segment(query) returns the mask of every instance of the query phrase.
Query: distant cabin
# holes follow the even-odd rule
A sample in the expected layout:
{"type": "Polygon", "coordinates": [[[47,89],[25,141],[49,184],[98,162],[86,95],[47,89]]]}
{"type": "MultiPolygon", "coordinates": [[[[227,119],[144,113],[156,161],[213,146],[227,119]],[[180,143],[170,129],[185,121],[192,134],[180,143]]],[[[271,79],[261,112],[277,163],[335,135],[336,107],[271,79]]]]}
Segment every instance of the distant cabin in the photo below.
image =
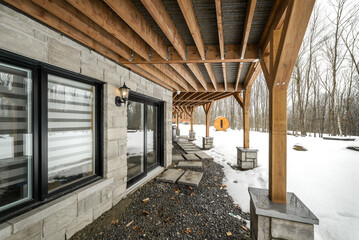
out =
{"type": "Polygon", "coordinates": [[[214,126],[217,130],[218,131],[223,131],[227,130],[227,129],[229,126],[229,120],[227,118],[223,117],[217,117],[214,122],[214,126]]]}

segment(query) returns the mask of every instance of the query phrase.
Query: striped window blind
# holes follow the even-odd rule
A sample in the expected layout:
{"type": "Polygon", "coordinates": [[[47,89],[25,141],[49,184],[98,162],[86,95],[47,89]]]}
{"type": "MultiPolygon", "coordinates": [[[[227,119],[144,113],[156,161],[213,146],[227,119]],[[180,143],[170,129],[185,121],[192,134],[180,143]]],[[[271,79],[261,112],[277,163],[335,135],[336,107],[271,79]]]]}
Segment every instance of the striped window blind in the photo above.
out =
{"type": "Polygon", "coordinates": [[[31,180],[32,158],[32,85],[31,71],[2,63],[0,61],[0,210],[5,209],[31,198],[31,180]]]}
{"type": "Polygon", "coordinates": [[[95,87],[91,85],[52,75],[48,75],[48,187],[49,191],[56,189],[64,185],[94,174],[94,148],[94,127],[95,95],[94,93],[95,87]]]}

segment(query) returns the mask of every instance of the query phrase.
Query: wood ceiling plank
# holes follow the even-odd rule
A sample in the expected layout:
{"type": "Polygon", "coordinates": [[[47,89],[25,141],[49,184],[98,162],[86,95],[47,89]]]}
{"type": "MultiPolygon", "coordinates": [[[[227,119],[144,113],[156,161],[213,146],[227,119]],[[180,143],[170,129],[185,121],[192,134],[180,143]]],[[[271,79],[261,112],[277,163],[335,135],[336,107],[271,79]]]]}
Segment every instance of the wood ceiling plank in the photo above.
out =
{"type": "Polygon", "coordinates": [[[83,14],[81,12],[65,1],[33,0],[33,2],[50,12],[57,17],[61,19],[70,25],[74,26],[78,30],[104,45],[106,47],[110,49],[126,59],[131,59],[131,50],[119,40],[115,38],[101,27],[93,22],[93,21],[83,14]]]}
{"type": "MultiPolygon", "coordinates": [[[[248,40],[252,24],[254,14],[257,0],[248,0],[247,7],[246,16],[245,20],[244,29],[242,37],[242,41],[241,48],[240,58],[243,59],[247,48],[248,40]]],[[[235,86],[236,90],[239,83],[242,67],[242,63],[239,63],[237,75],[236,80],[236,88],[235,86]]]]}
{"type": "MultiPolygon", "coordinates": [[[[220,57],[223,61],[225,58],[224,39],[223,26],[222,9],[221,0],[216,0],[215,2],[216,10],[217,26],[218,30],[218,34],[220,51],[220,57]]],[[[225,63],[222,63],[222,70],[224,82],[225,90],[227,90],[227,80],[226,67],[225,63]]]]}
{"type": "Polygon", "coordinates": [[[135,53],[133,61],[124,60],[124,65],[125,63],[132,64],[157,64],[166,63],[170,64],[179,63],[220,63],[227,62],[225,63],[238,62],[253,62],[257,58],[258,54],[258,46],[254,45],[247,45],[246,53],[243,59],[240,58],[240,45],[225,45],[226,53],[226,57],[222,60],[220,57],[220,46],[210,45],[206,47],[206,58],[202,59],[198,51],[196,46],[187,46],[188,55],[187,60],[182,59],[174,47],[168,47],[169,55],[168,61],[164,59],[159,55],[155,52],[152,52],[151,60],[147,61],[136,54],[135,53]]]}
{"type": "Polygon", "coordinates": [[[196,66],[198,65],[194,63],[191,63],[187,64],[187,65],[196,77],[204,89],[207,91],[207,89],[208,89],[206,80],[203,75],[198,66],[196,66]]]}
{"type": "Polygon", "coordinates": [[[150,49],[146,42],[139,37],[132,29],[128,27],[126,23],[121,20],[118,15],[111,10],[106,4],[101,1],[95,0],[66,0],[68,2],[92,20],[127,46],[134,51],[139,54],[143,58],[148,60],[150,49]]]}

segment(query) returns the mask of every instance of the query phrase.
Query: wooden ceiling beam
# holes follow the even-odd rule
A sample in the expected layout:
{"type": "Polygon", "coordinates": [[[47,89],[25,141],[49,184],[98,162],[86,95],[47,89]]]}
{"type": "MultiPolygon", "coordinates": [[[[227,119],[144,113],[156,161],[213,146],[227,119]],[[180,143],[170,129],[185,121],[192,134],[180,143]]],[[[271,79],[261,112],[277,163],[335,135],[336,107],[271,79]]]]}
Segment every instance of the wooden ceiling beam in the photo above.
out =
{"type": "Polygon", "coordinates": [[[213,86],[216,91],[217,89],[217,82],[212,66],[210,63],[204,63],[204,65],[207,71],[213,86]]]}
{"type": "Polygon", "coordinates": [[[150,48],[143,39],[142,39],[124,22],[120,19],[118,15],[109,8],[106,4],[101,1],[95,0],[66,0],[68,2],[108,32],[118,39],[123,43],[142,57],[142,58],[147,59],[149,58],[150,48]]]}
{"type": "MultiPolygon", "coordinates": [[[[247,9],[245,22],[244,27],[244,31],[243,31],[240,58],[242,59],[244,58],[248,42],[248,40],[252,24],[254,14],[257,0],[249,0],[247,4],[247,9]]],[[[236,84],[235,88],[236,90],[239,83],[242,67],[242,63],[239,63],[237,75],[236,80],[236,84]]]]}
{"type": "MultiPolygon", "coordinates": [[[[165,64],[155,64],[151,65],[153,66],[162,72],[166,75],[171,79],[175,81],[176,83],[182,87],[187,91],[189,90],[189,86],[187,82],[187,81],[184,80],[181,75],[180,75],[172,68],[165,64]]],[[[140,65],[138,66],[143,66],[141,65],[140,65]]]]}
{"type": "Polygon", "coordinates": [[[172,20],[161,0],[141,0],[142,3],[147,10],[160,28],[167,38],[172,44],[182,59],[186,59],[186,45],[178,30],[172,20]]]}
{"type": "Polygon", "coordinates": [[[187,65],[196,77],[199,82],[206,91],[207,91],[208,88],[206,80],[203,75],[198,66],[196,66],[198,65],[194,63],[191,63],[187,64],[187,65]]]}
{"type": "Polygon", "coordinates": [[[176,89],[169,85],[165,83],[156,77],[150,74],[146,71],[142,69],[141,68],[141,67],[134,65],[124,65],[124,66],[129,68],[132,71],[157,84],[162,86],[163,87],[172,91],[176,91],[176,89]]]}
{"type": "MultiPolygon", "coordinates": [[[[142,15],[133,3],[129,0],[123,0],[119,1],[115,0],[105,0],[106,3],[127,23],[147,44],[151,46],[154,51],[165,61],[169,58],[167,47],[163,39],[153,29],[150,24],[142,15]]],[[[192,78],[183,78],[176,72],[167,65],[163,65],[161,66],[155,66],[163,72],[174,80],[185,89],[188,90],[188,85],[182,80],[186,80],[194,89],[198,89],[196,85],[192,83],[192,78]]],[[[151,55],[148,60],[152,58],[152,52],[151,55]]],[[[176,36],[180,38],[180,35],[176,36]]],[[[186,69],[181,71],[187,71],[186,69]]]]}
{"type": "Polygon", "coordinates": [[[131,59],[131,49],[129,48],[98,25],[93,23],[92,20],[83,14],[81,12],[65,1],[34,0],[33,2],[45,9],[57,17],[69,24],[73,26],[80,31],[85,34],[97,41],[126,59],[131,59]]]}
{"type": "MultiPolygon", "coordinates": [[[[7,3],[12,6],[42,22],[73,39],[78,42],[90,48],[109,59],[118,62],[122,59],[119,55],[87,35],[58,17],[36,4],[30,1],[24,0],[6,0],[7,3]]],[[[172,91],[174,90],[173,86],[163,82],[156,77],[143,70],[136,67],[136,65],[129,66],[125,66],[132,70],[138,74],[162,86],[163,87],[172,91]]],[[[71,20],[80,24],[89,23],[89,28],[87,34],[95,34],[94,30],[95,31],[99,30],[93,23],[89,22],[82,16],[78,13],[78,18],[71,20]]],[[[68,20],[69,21],[68,17],[75,12],[73,9],[67,12],[70,15],[65,15],[61,18],[68,20]]],[[[59,5],[61,8],[56,11],[61,11],[62,6],[63,7],[67,5],[59,5]]],[[[53,5],[47,5],[53,3],[46,3],[46,4],[46,8],[53,5]]],[[[83,30],[83,26],[76,26],[83,30]]],[[[111,43],[105,40],[102,42],[111,43]]],[[[100,34],[101,30],[97,33],[100,34]]],[[[59,12],[55,13],[59,15],[59,12]]]]}
{"type": "MultiPolygon", "coordinates": [[[[216,9],[217,25],[218,29],[218,33],[220,52],[220,57],[223,61],[225,58],[224,39],[223,26],[222,9],[221,2],[223,1],[219,0],[216,0],[215,3],[216,9]]],[[[222,63],[222,68],[225,90],[227,90],[227,80],[226,67],[225,63],[222,63]]]]}
{"type": "MultiPolygon", "coordinates": [[[[100,1],[94,0],[67,0],[69,3],[117,39],[123,43],[139,55],[141,60],[145,61],[151,57],[151,53],[150,49],[145,41],[140,38],[127,24],[122,21],[118,15],[113,11],[104,3],[100,1]]],[[[158,79],[162,80],[166,79],[165,83],[175,89],[180,89],[179,87],[175,88],[176,83],[170,84],[167,80],[175,82],[172,79],[163,77],[163,74],[171,72],[169,65],[163,68],[167,71],[165,73],[161,71],[155,71],[152,66],[150,67],[140,67],[144,70],[147,69],[151,69],[150,74],[154,76],[158,79]]],[[[124,59],[118,63],[122,64],[122,65],[130,63],[130,61],[124,59]]],[[[129,5],[127,1],[119,1],[118,3],[122,2],[127,9],[129,5]]],[[[117,4],[108,0],[117,11],[119,9],[116,8],[117,4]]],[[[152,41],[157,41],[157,45],[161,45],[159,42],[164,40],[158,38],[152,41]]],[[[179,82],[184,89],[188,90],[188,86],[184,86],[183,82],[179,82]]],[[[161,53],[158,46],[156,49],[161,53]]],[[[138,14],[135,14],[135,17],[138,17],[138,14]]],[[[172,76],[175,80],[177,78],[172,76]]],[[[152,45],[156,45],[154,42],[152,45]]]]}
{"type": "Polygon", "coordinates": [[[240,58],[240,51],[241,45],[225,45],[224,47],[226,51],[225,59],[222,60],[220,57],[220,47],[215,45],[207,45],[206,48],[206,58],[202,59],[200,55],[196,46],[187,46],[187,60],[182,59],[174,47],[168,47],[169,56],[168,60],[162,58],[158,53],[154,52],[151,53],[151,58],[150,60],[146,58],[146,60],[134,53],[134,57],[132,61],[127,60],[127,59],[120,63],[137,64],[154,64],[169,63],[167,64],[178,63],[184,64],[189,63],[216,63],[247,62],[251,62],[255,61],[258,56],[258,45],[247,45],[246,53],[243,59],[240,58]]]}
{"type": "Polygon", "coordinates": [[[224,94],[221,96],[217,98],[213,99],[213,101],[218,101],[229,97],[232,96],[232,93],[228,93],[224,94]]]}
{"type": "Polygon", "coordinates": [[[197,92],[198,89],[198,85],[197,81],[190,73],[182,64],[171,64],[171,67],[175,70],[176,70],[178,74],[184,78],[197,92]]]}
{"type": "Polygon", "coordinates": [[[163,39],[155,32],[150,24],[142,15],[133,3],[129,0],[120,0],[122,1],[114,0],[103,0],[117,15],[121,17],[123,21],[129,25],[147,44],[161,56],[161,58],[166,59],[167,57],[167,47],[163,39]]]}
{"type": "Polygon", "coordinates": [[[168,76],[155,67],[151,65],[138,65],[138,67],[139,67],[150,74],[157,77],[159,79],[166,84],[177,90],[181,89],[180,88],[178,84],[174,82],[171,78],[167,77],[168,76]]]}
{"type": "Polygon", "coordinates": [[[261,48],[262,55],[268,54],[269,50],[269,45],[270,41],[271,33],[274,30],[280,29],[283,25],[288,5],[288,0],[276,0],[273,7],[272,6],[272,11],[267,22],[267,24],[264,31],[260,41],[259,45],[261,48]]]}

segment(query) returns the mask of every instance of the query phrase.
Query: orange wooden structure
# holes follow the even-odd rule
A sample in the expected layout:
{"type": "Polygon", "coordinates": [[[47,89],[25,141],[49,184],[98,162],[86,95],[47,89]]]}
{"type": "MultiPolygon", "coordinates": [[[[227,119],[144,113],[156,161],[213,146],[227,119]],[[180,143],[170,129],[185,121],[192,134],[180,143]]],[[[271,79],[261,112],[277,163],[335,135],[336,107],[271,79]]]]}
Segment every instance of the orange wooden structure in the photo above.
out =
{"type": "Polygon", "coordinates": [[[229,120],[227,118],[220,116],[222,117],[217,117],[214,122],[214,126],[217,130],[218,131],[226,131],[228,129],[229,125],[229,120]]]}

